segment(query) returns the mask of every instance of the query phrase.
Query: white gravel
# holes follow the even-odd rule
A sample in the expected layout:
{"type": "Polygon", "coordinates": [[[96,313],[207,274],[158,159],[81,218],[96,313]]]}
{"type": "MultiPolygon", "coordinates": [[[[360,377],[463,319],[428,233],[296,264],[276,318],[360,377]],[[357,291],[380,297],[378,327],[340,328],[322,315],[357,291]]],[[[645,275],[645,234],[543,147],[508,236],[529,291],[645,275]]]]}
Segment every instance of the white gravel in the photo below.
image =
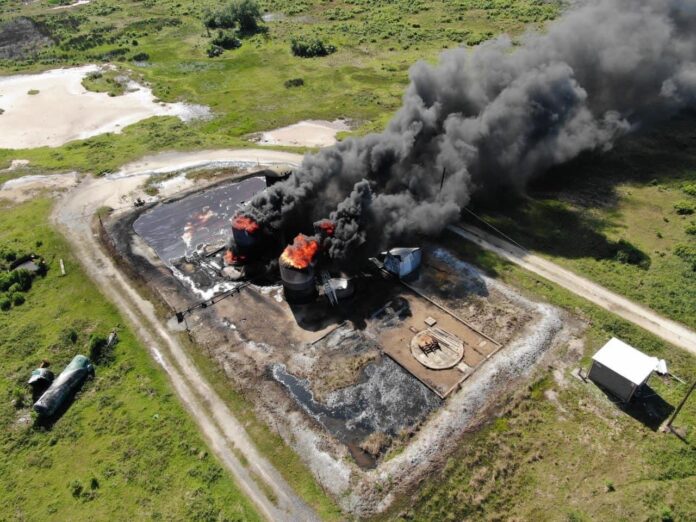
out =
{"type": "Polygon", "coordinates": [[[289,126],[265,132],[252,138],[257,144],[264,145],[296,146],[315,147],[325,147],[333,145],[337,142],[336,136],[338,132],[350,130],[350,126],[343,120],[339,119],[334,121],[316,120],[305,120],[289,126]]]}

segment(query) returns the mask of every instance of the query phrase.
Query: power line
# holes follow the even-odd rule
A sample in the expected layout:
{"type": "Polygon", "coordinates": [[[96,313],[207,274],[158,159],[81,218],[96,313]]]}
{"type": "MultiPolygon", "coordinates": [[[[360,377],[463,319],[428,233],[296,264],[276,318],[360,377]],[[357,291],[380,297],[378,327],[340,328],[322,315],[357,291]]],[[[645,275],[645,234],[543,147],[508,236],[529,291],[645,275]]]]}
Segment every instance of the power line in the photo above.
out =
{"type": "Polygon", "coordinates": [[[470,214],[476,219],[484,224],[496,232],[501,236],[519,248],[526,252],[529,252],[529,250],[513,239],[495,226],[476,214],[467,207],[464,207],[464,210],[470,214]]]}

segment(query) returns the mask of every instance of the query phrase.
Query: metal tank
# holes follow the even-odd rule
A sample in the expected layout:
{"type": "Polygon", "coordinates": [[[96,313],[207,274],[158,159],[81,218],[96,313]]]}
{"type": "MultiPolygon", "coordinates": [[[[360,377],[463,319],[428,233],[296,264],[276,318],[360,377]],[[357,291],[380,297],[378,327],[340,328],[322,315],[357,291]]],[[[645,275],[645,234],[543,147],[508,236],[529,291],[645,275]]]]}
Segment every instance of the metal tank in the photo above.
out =
{"type": "Polygon", "coordinates": [[[87,378],[94,376],[94,368],[88,358],[82,355],[76,355],[71,362],[52,383],[36,402],[33,407],[38,414],[43,417],[52,417],[81,387],[87,378]]]}

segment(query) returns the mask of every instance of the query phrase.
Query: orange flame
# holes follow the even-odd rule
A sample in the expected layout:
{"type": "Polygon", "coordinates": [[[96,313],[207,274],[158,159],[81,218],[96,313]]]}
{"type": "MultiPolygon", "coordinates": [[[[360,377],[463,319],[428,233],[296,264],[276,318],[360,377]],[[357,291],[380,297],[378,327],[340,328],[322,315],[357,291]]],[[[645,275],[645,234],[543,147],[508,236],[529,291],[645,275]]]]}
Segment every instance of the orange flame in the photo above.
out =
{"type": "Polygon", "coordinates": [[[316,227],[325,233],[327,236],[332,237],[335,232],[336,226],[335,222],[328,219],[324,219],[316,223],[316,227]]]}
{"type": "Polygon", "coordinates": [[[225,253],[223,257],[224,261],[226,265],[234,265],[243,262],[246,258],[243,256],[236,256],[232,250],[228,249],[225,253]]]}
{"type": "Polygon", "coordinates": [[[236,229],[245,231],[250,234],[252,234],[258,231],[260,227],[258,223],[252,219],[246,216],[238,214],[232,219],[232,227],[236,229]]]}
{"type": "Polygon", "coordinates": [[[280,258],[281,262],[288,266],[298,269],[303,269],[308,267],[313,260],[319,250],[319,244],[316,239],[308,237],[303,234],[299,234],[294,240],[293,244],[286,247],[280,258]]]}

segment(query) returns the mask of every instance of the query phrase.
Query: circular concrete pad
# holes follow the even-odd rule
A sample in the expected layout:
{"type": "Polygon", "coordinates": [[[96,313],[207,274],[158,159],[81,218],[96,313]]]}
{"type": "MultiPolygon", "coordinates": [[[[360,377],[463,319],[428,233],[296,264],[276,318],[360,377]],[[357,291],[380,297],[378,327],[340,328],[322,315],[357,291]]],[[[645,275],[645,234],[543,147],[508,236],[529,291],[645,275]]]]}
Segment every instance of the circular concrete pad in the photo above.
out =
{"type": "Polygon", "coordinates": [[[426,367],[435,370],[449,369],[457,365],[461,360],[464,354],[464,346],[463,342],[451,334],[439,328],[430,328],[416,334],[411,340],[410,346],[413,357],[426,367]]]}

